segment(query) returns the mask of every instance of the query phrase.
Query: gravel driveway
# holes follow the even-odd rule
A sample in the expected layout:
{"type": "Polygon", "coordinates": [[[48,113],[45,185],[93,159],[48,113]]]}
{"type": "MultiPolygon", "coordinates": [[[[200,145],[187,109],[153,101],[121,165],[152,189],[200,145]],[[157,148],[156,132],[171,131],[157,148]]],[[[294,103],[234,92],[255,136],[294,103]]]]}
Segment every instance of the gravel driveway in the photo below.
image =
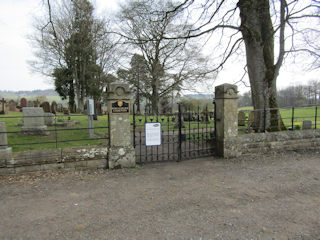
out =
{"type": "Polygon", "coordinates": [[[0,177],[0,239],[276,239],[309,240],[320,239],[320,152],[313,151],[246,157],[230,160],[208,158],[179,162],[148,164],[133,169],[93,172],[57,172],[37,173],[0,177]]]}

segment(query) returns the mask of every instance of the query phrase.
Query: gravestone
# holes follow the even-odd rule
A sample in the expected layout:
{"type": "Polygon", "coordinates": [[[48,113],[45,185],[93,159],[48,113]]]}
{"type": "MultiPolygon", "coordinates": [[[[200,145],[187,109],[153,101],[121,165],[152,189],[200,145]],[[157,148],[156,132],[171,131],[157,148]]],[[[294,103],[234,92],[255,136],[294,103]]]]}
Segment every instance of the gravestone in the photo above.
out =
{"type": "Polygon", "coordinates": [[[33,102],[34,103],[34,107],[39,107],[40,103],[38,99],[33,102]]]}
{"type": "Polygon", "coordinates": [[[27,107],[34,107],[34,102],[32,101],[28,101],[27,103],[27,107]]]}
{"type": "Polygon", "coordinates": [[[51,104],[51,113],[56,114],[57,112],[57,104],[54,100],[51,104]]]}
{"type": "Polygon", "coordinates": [[[194,120],[193,116],[191,112],[184,112],[183,115],[183,120],[189,122],[190,121],[194,121],[194,120]]]}
{"type": "Polygon", "coordinates": [[[44,112],[50,113],[51,111],[49,102],[45,101],[47,102],[43,102],[41,105],[42,109],[43,107],[44,112]]]}
{"type": "Polygon", "coordinates": [[[1,105],[0,112],[0,114],[7,114],[7,108],[6,104],[7,102],[3,97],[0,101],[1,105]]]}
{"type": "Polygon", "coordinates": [[[69,109],[65,107],[64,106],[63,111],[64,115],[69,115],[70,113],[69,109]]]}
{"type": "Polygon", "coordinates": [[[63,112],[63,105],[60,103],[58,103],[57,106],[57,112],[61,112],[59,113],[63,112]]]}
{"type": "Polygon", "coordinates": [[[0,122],[0,167],[5,167],[7,163],[11,158],[11,155],[12,149],[8,147],[7,142],[7,136],[5,122],[0,122]]]}
{"type": "Polygon", "coordinates": [[[205,123],[209,123],[209,113],[207,109],[204,109],[201,113],[201,122],[205,123]]]}
{"type": "Polygon", "coordinates": [[[243,111],[239,111],[238,114],[238,126],[245,126],[246,118],[246,116],[244,112],[243,111]]]}
{"type": "Polygon", "coordinates": [[[302,129],[305,130],[313,128],[312,127],[312,121],[310,120],[304,120],[302,125],[302,129]]]}
{"type": "Polygon", "coordinates": [[[26,107],[22,108],[23,114],[23,120],[22,133],[26,135],[47,135],[46,131],[47,127],[44,123],[44,113],[42,108],[26,107]]]}
{"type": "Polygon", "coordinates": [[[9,111],[14,112],[16,112],[17,104],[14,100],[10,100],[9,103],[9,111]]]}
{"type": "Polygon", "coordinates": [[[248,127],[253,127],[254,123],[255,113],[254,111],[251,111],[249,115],[248,122],[248,127]]]}
{"type": "Polygon", "coordinates": [[[26,98],[22,98],[20,101],[20,107],[21,109],[25,107],[27,107],[27,102],[28,102],[26,98]]]}
{"type": "Polygon", "coordinates": [[[45,112],[44,115],[44,124],[48,126],[53,126],[55,121],[54,122],[55,118],[55,114],[51,113],[49,113],[45,112]]]}

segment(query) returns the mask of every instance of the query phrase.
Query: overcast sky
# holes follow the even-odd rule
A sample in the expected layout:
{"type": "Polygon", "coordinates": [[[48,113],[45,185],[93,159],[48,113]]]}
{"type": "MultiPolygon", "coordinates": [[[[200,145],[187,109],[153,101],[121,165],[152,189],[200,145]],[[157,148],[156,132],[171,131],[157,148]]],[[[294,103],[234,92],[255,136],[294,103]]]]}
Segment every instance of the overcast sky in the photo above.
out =
{"type": "MultiPolygon", "coordinates": [[[[42,0],[0,0],[0,31],[1,35],[0,40],[0,90],[12,90],[16,91],[23,90],[30,90],[54,88],[51,80],[31,71],[27,63],[32,57],[32,50],[26,37],[27,35],[32,33],[32,26],[33,16],[43,10],[42,0]]],[[[306,82],[311,79],[319,79],[320,71],[315,71],[310,73],[303,71],[299,64],[282,67],[278,82],[278,88],[282,88],[289,85],[297,84],[306,82]]],[[[232,83],[238,80],[242,73],[235,71],[233,64],[228,66],[225,69],[222,75],[219,76],[219,80],[215,84],[227,82],[232,83]]],[[[94,3],[97,8],[97,12],[116,11],[118,0],[95,0],[94,3]]],[[[212,89],[203,89],[203,92],[212,92],[214,88],[212,85],[212,89]]],[[[245,87],[239,87],[243,91],[245,87]]]]}

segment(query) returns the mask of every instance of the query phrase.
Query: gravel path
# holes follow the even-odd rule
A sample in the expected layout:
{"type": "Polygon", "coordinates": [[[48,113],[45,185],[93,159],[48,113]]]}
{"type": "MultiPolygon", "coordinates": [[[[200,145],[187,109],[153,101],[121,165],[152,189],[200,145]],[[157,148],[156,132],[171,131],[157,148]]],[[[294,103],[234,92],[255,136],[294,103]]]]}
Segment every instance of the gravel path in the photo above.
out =
{"type": "Polygon", "coordinates": [[[91,172],[49,172],[0,177],[0,239],[276,239],[309,240],[320,239],[320,152],[307,152],[303,153],[291,152],[293,153],[246,157],[230,160],[207,158],[180,162],[160,163],[145,165],[129,170],[122,170],[91,172]]]}

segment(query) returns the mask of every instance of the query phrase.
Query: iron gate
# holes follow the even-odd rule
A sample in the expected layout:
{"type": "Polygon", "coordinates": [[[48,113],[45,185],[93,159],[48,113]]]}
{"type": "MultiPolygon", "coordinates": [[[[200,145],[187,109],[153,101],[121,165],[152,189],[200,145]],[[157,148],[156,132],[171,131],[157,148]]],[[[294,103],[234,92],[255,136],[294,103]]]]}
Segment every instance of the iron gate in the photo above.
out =
{"type": "Polygon", "coordinates": [[[182,111],[180,104],[178,108],[178,112],[155,115],[148,113],[146,108],[143,114],[135,112],[135,107],[133,104],[133,119],[132,123],[133,127],[133,143],[136,153],[136,162],[141,163],[161,161],[177,161],[214,155],[215,151],[215,110],[210,112],[206,106],[205,110],[198,107],[197,111],[186,110],[182,111]],[[145,123],[161,123],[161,145],[157,146],[146,146],[145,123]]]}

